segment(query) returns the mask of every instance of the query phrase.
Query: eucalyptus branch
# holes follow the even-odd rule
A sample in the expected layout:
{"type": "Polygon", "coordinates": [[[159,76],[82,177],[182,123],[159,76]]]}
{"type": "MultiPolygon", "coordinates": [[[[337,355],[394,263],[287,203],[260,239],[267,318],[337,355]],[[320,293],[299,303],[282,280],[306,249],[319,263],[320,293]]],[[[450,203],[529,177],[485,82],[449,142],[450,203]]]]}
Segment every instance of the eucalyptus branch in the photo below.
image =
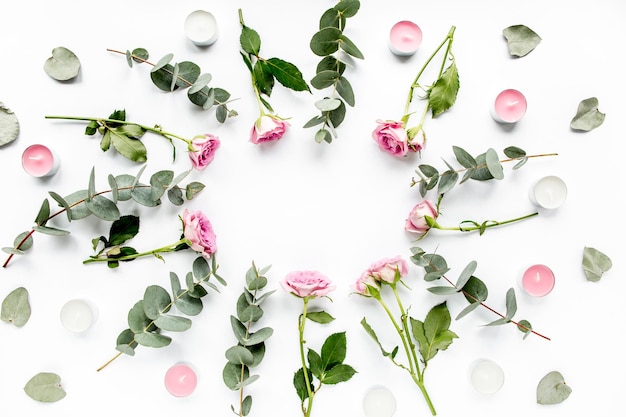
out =
{"type": "Polygon", "coordinates": [[[173,171],[160,171],[152,175],[149,185],[140,183],[139,180],[145,168],[144,165],[136,176],[126,175],[120,175],[116,177],[109,175],[108,180],[112,188],[101,191],[95,191],[95,170],[92,169],[87,189],[79,190],[64,197],[52,191],[48,193],[62,208],[51,214],[49,199],[44,200],[34,221],[35,225],[29,230],[18,235],[14,241],[14,246],[1,248],[9,254],[2,267],[7,267],[14,255],[22,255],[32,247],[32,237],[35,232],[56,236],[65,236],[71,233],[66,230],[47,226],[48,222],[59,215],[65,213],[69,222],[85,218],[93,215],[105,221],[114,221],[120,219],[120,213],[117,203],[121,201],[132,200],[144,206],[153,207],[160,205],[162,197],[166,192],[171,203],[179,206],[183,204],[185,199],[190,200],[205,187],[201,182],[191,182],[185,188],[177,185],[188,175],[189,171],[184,172],[175,178],[173,171]],[[105,194],[112,194],[112,199],[104,197],[105,194]]]}
{"type": "Polygon", "coordinates": [[[171,65],[170,63],[173,58],[173,54],[167,54],[156,63],[148,62],[149,52],[143,48],[136,48],[132,52],[128,50],[124,52],[108,48],[107,51],[119,54],[126,55],[127,63],[132,69],[133,62],[145,63],[153,67],[150,73],[151,81],[161,90],[170,92],[180,88],[189,88],[187,95],[189,100],[194,104],[206,110],[216,106],[216,119],[223,124],[227,118],[237,116],[237,112],[228,108],[230,93],[222,88],[207,87],[213,77],[208,73],[202,73],[198,65],[189,61],[182,62],[171,65]]]}

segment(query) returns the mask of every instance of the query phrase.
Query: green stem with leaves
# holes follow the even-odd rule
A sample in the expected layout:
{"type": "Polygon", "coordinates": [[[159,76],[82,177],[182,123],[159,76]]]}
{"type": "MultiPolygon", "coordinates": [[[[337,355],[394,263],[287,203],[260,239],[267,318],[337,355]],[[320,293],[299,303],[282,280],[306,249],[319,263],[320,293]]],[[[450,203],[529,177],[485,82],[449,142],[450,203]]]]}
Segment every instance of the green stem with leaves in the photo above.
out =
{"type": "Polygon", "coordinates": [[[110,127],[110,125],[135,125],[147,131],[160,135],[171,142],[173,138],[180,140],[186,143],[189,151],[194,153],[195,149],[192,144],[192,141],[188,139],[170,132],[164,131],[159,126],[152,127],[128,121],[103,118],[72,116],[65,116],[49,115],[44,117],[47,119],[52,119],[73,120],[95,122],[104,127],[110,127]]]}
{"type": "Polygon", "coordinates": [[[83,264],[87,264],[99,262],[124,261],[129,261],[141,257],[151,255],[159,257],[159,254],[164,253],[176,252],[181,249],[181,245],[185,245],[189,248],[192,244],[187,238],[183,238],[178,241],[172,244],[168,245],[148,251],[122,256],[110,256],[106,253],[102,256],[98,255],[84,261],[83,260],[83,264]]]}
{"type": "Polygon", "coordinates": [[[459,226],[441,226],[434,218],[427,216],[424,217],[430,227],[441,230],[468,232],[479,230],[481,234],[487,229],[527,219],[535,216],[539,214],[537,211],[523,216],[503,221],[496,221],[490,220],[486,221],[481,224],[470,220],[463,221],[459,226]],[[472,224],[472,226],[464,226],[464,224],[472,224]]]}

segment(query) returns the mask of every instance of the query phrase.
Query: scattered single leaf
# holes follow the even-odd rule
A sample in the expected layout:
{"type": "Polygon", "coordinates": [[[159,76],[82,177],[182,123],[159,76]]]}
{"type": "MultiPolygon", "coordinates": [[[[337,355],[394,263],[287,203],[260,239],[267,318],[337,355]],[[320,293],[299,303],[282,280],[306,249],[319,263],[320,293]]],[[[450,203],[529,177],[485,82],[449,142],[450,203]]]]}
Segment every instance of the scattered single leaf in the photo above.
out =
{"type": "Polygon", "coordinates": [[[81,65],[77,56],[70,50],[64,47],[57,47],[52,50],[52,56],[47,59],[44,65],[44,71],[51,77],[60,81],[66,81],[74,78],[78,75],[81,65]]]}
{"type": "Polygon", "coordinates": [[[582,265],[586,277],[588,281],[596,282],[600,280],[604,272],[608,271],[612,266],[612,261],[607,255],[594,248],[588,247],[584,247],[582,265]]]}
{"type": "Polygon", "coordinates": [[[541,379],[537,387],[537,403],[542,405],[557,404],[562,402],[570,396],[572,389],[566,384],[562,375],[557,371],[551,371],[541,379]]]}
{"type": "Polygon", "coordinates": [[[503,35],[507,41],[509,54],[513,56],[522,57],[531,52],[540,42],[542,40],[540,36],[531,29],[524,25],[514,25],[503,29],[503,35]]]}
{"type": "Polygon", "coordinates": [[[20,128],[18,120],[16,115],[7,107],[0,101],[0,147],[14,141],[18,137],[20,128]]]}
{"type": "Polygon", "coordinates": [[[28,396],[37,401],[44,402],[55,402],[65,397],[66,393],[61,386],[61,379],[57,374],[51,373],[41,372],[30,379],[25,386],[24,390],[28,396]]]}
{"type": "Polygon", "coordinates": [[[570,126],[572,129],[582,131],[590,131],[600,126],[604,121],[606,115],[598,110],[598,98],[593,97],[580,101],[575,117],[571,121],[570,126]]]}
{"type": "Polygon", "coordinates": [[[3,300],[0,315],[0,319],[5,322],[11,323],[17,327],[21,327],[27,323],[31,314],[31,310],[28,298],[28,292],[24,287],[19,287],[14,290],[3,300]]]}

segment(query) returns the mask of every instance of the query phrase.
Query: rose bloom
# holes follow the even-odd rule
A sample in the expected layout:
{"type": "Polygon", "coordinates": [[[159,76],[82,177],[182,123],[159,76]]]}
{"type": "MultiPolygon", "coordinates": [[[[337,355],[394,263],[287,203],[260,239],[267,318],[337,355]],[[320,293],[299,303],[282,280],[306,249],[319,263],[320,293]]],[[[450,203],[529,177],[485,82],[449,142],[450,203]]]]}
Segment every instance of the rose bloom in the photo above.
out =
{"type": "Polygon", "coordinates": [[[369,274],[377,281],[380,281],[392,284],[408,273],[408,266],[406,261],[399,256],[392,258],[383,258],[371,264],[368,270],[369,274]]]}
{"type": "Polygon", "coordinates": [[[425,234],[430,228],[425,219],[424,216],[428,216],[434,219],[439,215],[435,206],[430,200],[424,200],[413,207],[405,223],[405,230],[414,233],[421,234],[425,234]]]}
{"type": "Polygon", "coordinates": [[[326,296],[329,292],[333,291],[336,287],[331,280],[321,273],[317,271],[292,271],[286,275],[286,276],[280,283],[284,290],[302,298],[309,297],[321,297],[326,296]]]}
{"type": "Polygon", "coordinates": [[[355,284],[355,289],[358,294],[365,296],[371,296],[370,289],[371,286],[377,290],[381,289],[379,285],[372,275],[370,269],[364,271],[355,284]]]}
{"type": "Polygon", "coordinates": [[[398,157],[405,156],[408,151],[408,136],[406,131],[402,122],[377,120],[378,125],[372,133],[372,137],[379,145],[380,149],[393,155],[398,157]]]}
{"type": "Polygon", "coordinates": [[[190,248],[199,253],[204,257],[208,259],[217,251],[216,241],[216,236],[209,220],[203,212],[197,211],[190,212],[189,210],[185,209],[182,216],[184,227],[184,237],[191,243],[190,248]]]}
{"type": "Polygon", "coordinates": [[[273,116],[263,115],[258,118],[255,123],[250,132],[250,142],[257,144],[268,142],[272,142],[281,139],[290,124],[273,116]]]}
{"type": "Polygon", "coordinates": [[[410,151],[418,152],[425,148],[426,138],[424,131],[421,129],[417,132],[409,132],[408,146],[410,151]]]}
{"type": "Polygon", "coordinates": [[[220,145],[220,141],[217,137],[210,134],[198,135],[192,139],[191,144],[195,151],[191,151],[188,153],[193,168],[200,170],[204,169],[207,165],[213,161],[216,152],[220,145]]]}

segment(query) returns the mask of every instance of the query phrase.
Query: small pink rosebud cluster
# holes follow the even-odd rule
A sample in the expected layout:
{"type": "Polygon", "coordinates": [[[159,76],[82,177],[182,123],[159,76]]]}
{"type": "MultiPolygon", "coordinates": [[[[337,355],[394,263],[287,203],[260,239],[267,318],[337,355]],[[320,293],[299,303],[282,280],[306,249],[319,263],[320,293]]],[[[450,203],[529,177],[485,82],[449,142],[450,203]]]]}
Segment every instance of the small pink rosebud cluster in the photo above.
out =
{"type": "Polygon", "coordinates": [[[383,284],[396,284],[400,279],[408,274],[408,264],[402,257],[398,256],[391,258],[384,258],[372,263],[361,275],[355,284],[356,293],[366,296],[371,296],[378,292],[383,284]]]}

